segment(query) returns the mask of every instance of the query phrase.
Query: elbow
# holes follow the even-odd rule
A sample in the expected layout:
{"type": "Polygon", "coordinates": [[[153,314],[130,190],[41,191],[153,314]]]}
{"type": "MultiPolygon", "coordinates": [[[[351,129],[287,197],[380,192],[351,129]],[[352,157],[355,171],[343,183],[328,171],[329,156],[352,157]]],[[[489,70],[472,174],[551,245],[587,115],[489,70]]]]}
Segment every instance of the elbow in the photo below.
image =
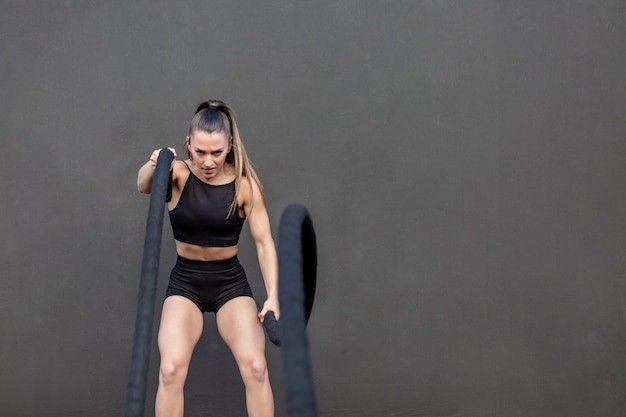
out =
{"type": "Polygon", "coordinates": [[[140,194],[149,194],[150,192],[150,188],[145,185],[142,181],[138,181],[137,184],[137,188],[140,194]]]}
{"type": "Polygon", "coordinates": [[[257,252],[262,253],[269,251],[275,250],[275,245],[272,237],[271,236],[263,239],[259,239],[255,241],[255,245],[257,249],[257,252]]]}
{"type": "Polygon", "coordinates": [[[151,178],[149,178],[140,170],[137,177],[137,188],[140,193],[145,194],[150,194],[151,190],[151,178]]]}

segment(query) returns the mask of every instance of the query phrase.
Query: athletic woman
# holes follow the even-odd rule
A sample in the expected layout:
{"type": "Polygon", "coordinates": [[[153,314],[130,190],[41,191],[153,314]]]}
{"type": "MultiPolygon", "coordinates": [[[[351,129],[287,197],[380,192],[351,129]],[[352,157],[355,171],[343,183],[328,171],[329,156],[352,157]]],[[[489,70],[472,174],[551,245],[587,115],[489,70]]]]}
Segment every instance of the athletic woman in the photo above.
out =
{"type": "MultiPolygon", "coordinates": [[[[184,409],[184,386],[193,350],[203,332],[203,312],[215,312],[218,331],[234,356],[245,386],[247,410],[250,417],[270,417],[274,415],[274,404],[265,358],[265,335],[261,324],[267,312],[272,311],[279,317],[278,292],[278,262],[261,184],[248,159],[238,131],[233,111],[223,101],[211,100],[200,105],[191,121],[185,144],[187,159],[172,161],[172,196],[168,208],[177,251],[177,261],[171,273],[162,312],[158,337],[160,357],[159,382],[155,407],[157,417],[182,417],[184,409]],[[246,219],[256,248],[258,259],[268,297],[259,313],[243,268],[237,258],[237,243],[243,225],[246,219]]],[[[143,193],[150,193],[159,150],[155,150],[148,161],[138,171],[138,190],[143,193]]]]}

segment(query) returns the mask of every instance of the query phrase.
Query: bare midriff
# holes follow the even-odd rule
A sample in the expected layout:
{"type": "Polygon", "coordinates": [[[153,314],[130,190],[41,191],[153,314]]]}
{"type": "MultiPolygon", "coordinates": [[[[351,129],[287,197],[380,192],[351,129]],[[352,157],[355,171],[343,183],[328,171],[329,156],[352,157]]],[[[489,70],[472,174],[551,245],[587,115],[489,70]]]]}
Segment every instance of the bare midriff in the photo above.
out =
{"type": "Polygon", "coordinates": [[[207,247],[176,241],[175,242],[178,255],[186,259],[206,261],[215,261],[224,260],[232,258],[237,254],[238,250],[237,246],[223,247],[207,247]]]}

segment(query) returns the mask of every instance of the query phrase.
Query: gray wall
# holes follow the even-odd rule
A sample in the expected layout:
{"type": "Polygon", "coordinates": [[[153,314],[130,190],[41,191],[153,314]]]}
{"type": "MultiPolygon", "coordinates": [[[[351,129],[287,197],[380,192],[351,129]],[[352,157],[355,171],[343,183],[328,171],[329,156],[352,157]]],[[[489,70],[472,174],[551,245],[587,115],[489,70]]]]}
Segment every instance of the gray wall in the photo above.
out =
{"type": "MultiPolygon", "coordinates": [[[[275,236],[281,211],[291,202],[303,202],[312,213],[318,236],[320,262],[317,299],[309,329],[320,417],[465,416],[623,416],[626,411],[626,186],[626,4],[620,0],[536,1],[252,1],[8,1],[0,2],[2,178],[0,329],[0,414],[4,416],[117,416],[123,412],[148,198],[135,192],[136,170],[158,146],[181,146],[194,106],[206,98],[222,98],[235,108],[246,145],[265,185],[275,236]]],[[[242,386],[230,355],[216,335],[214,318],[207,315],[205,332],[192,365],[187,397],[188,416],[244,415],[242,386]]],[[[279,350],[267,347],[279,415],[284,415],[279,350]]],[[[170,228],[165,226],[158,300],[175,256],[170,228]]],[[[259,294],[262,288],[249,236],[242,237],[241,257],[259,294]]],[[[152,413],[158,354],[153,350],[147,415],[152,413]]]]}

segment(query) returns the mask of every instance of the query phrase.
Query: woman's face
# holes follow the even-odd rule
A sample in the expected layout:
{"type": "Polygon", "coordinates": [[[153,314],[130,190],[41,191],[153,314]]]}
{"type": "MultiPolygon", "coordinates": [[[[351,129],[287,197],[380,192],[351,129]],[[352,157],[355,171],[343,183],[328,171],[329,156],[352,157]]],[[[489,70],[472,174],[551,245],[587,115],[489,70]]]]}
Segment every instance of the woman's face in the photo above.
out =
{"type": "Polygon", "coordinates": [[[198,169],[203,179],[208,180],[215,178],[223,173],[226,157],[230,149],[230,143],[229,139],[224,132],[216,132],[210,133],[200,130],[195,130],[187,139],[187,144],[193,165],[198,169]]]}

